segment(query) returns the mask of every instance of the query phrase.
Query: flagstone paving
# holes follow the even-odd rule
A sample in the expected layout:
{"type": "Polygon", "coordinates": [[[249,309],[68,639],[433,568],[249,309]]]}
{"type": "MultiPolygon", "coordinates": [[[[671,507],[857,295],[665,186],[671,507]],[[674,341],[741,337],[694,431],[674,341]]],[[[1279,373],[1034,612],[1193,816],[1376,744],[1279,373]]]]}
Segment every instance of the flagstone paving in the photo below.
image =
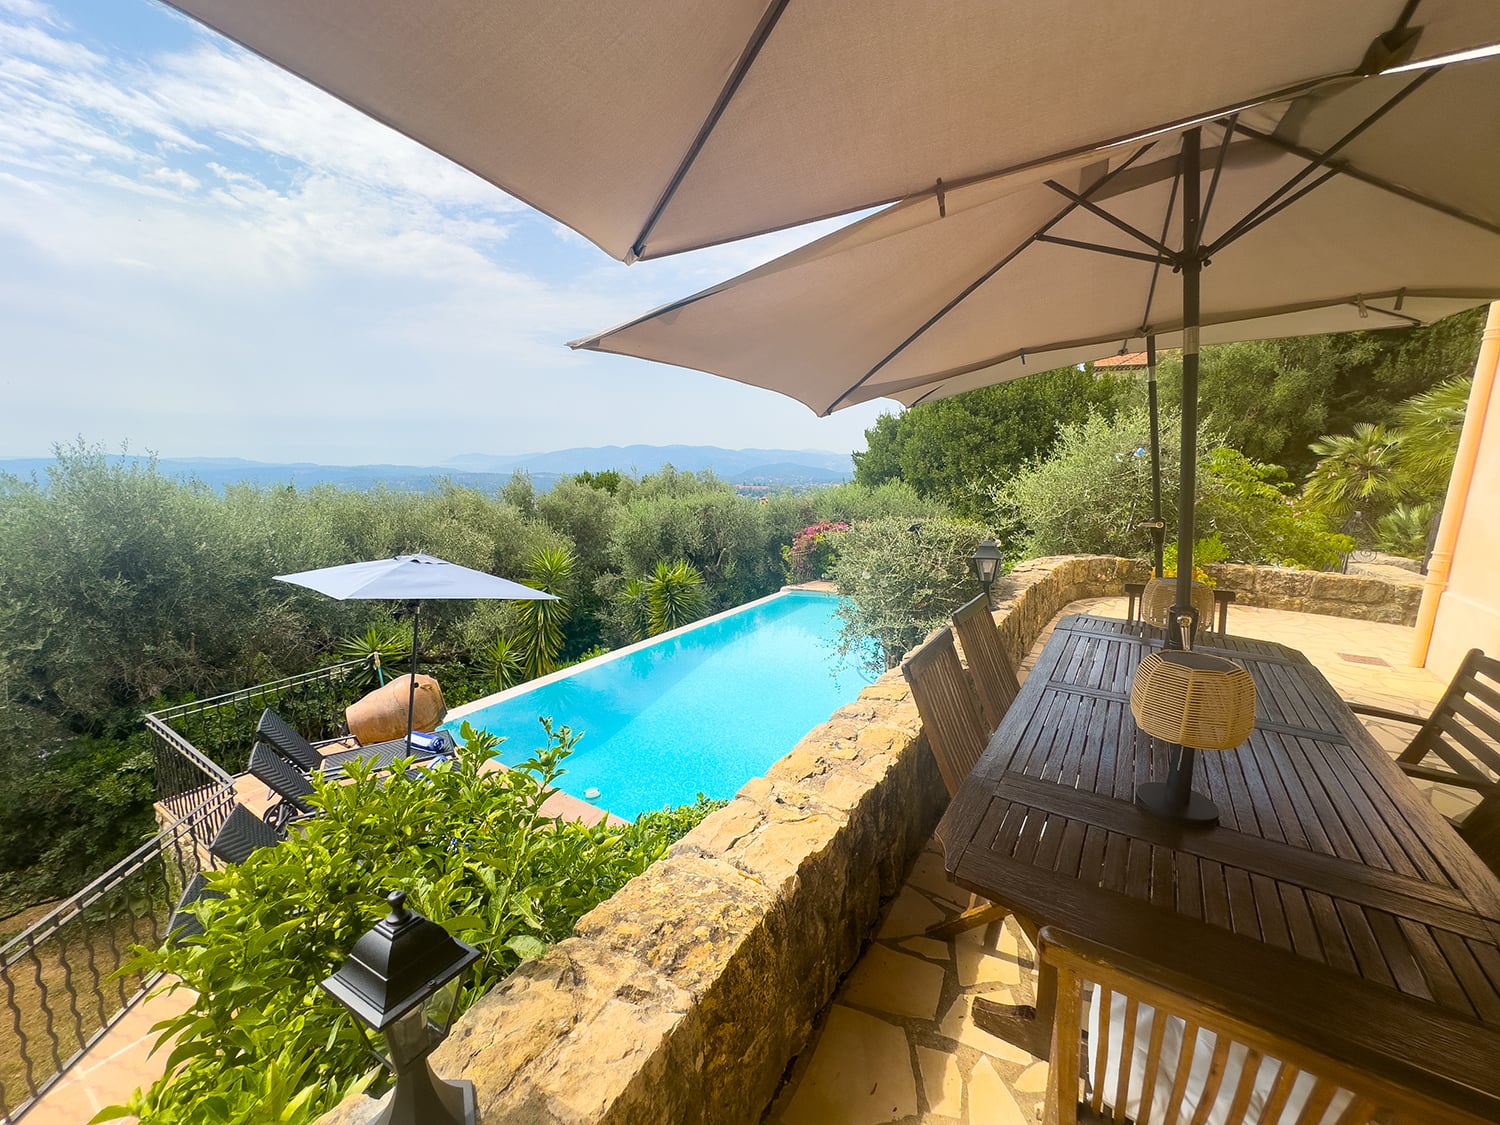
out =
{"type": "MultiPolygon", "coordinates": [[[[919,857],[879,931],[824,1012],[763,1125],[1024,1125],[1041,1119],[1048,1065],[977,1028],[968,1015],[975,995],[1015,1004],[1034,1003],[1034,952],[1013,919],[968,931],[947,942],[923,937],[926,926],[967,906],[969,896],[947,880],[939,847],[933,839],[919,857]]],[[[1230,634],[1276,641],[1303,651],[1346,700],[1372,703],[1416,715],[1429,712],[1446,686],[1427,670],[1408,666],[1414,632],[1411,628],[1235,605],[1228,616],[1230,634]]],[[[1073,602],[1058,615],[1082,612],[1124,618],[1127,600],[1116,596],[1073,602]]],[[[1394,754],[1410,739],[1415,727],[1366,720],[1381,745],[1394,754]]],[[[1467,806],[1449,790],[1433,791],[1434,803],[1449,816],[1467,806]]],[[[1051,624],[1020,664],[1019,675],[1029,672],[1052,630],[1051,624]]]]}

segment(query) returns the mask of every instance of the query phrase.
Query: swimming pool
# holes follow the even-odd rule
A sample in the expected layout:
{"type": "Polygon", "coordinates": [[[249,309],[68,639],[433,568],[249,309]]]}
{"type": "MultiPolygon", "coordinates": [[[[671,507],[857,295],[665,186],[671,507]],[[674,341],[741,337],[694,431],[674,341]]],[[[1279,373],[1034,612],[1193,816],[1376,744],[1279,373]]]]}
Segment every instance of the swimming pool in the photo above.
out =
{"type": "Polygon", "coordinates": [[[836,596],[808,591],[785,591],[508,691],[470,708],[457,709],[444,726],[456,731],[464,720],[508,740],[501,749],[501,762],[518,762],[543,741],[539,715],[583,733],[557,784],[564,791],[628,820],[650,809],[692,802],[699,793],[727,798],[789,751],[804,734],[854,697],[870,681],[854,660],[841,666],[832,648],[838,629],[836,596]]]}

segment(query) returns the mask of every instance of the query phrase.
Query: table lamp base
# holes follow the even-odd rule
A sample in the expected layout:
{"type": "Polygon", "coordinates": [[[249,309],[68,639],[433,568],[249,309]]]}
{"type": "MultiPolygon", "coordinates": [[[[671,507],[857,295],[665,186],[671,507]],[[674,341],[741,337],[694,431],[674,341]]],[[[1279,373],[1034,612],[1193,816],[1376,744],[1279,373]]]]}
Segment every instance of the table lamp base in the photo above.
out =
{"type": "Polygon", "coordinates": [[[1138,785],[1135,796],[1135,803],[1155,815],[1166,819],[1183,821],[1191,824],[1212,825],[1219,823],[1219,811],[1213,801],[1199,792],[1188,790],[1185,802],[1180,793],[1174,793],[1170,782],[1152,782],[1138,785]]]}

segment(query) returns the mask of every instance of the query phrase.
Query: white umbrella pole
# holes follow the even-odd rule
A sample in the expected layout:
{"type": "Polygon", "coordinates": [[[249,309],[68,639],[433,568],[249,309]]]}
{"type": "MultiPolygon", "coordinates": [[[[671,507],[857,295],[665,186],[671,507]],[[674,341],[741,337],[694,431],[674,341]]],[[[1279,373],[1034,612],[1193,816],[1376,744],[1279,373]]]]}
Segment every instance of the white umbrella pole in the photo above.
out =
{"type": "Polygon", "coordinates": [[[414,702],[418,661],[420,599],[413,603],[413,636],[411,666],[409,681],[408,718],[406,733],[406,751],[411,752],[414,715],[414,702]]]}
{"type": "Polygon", "coordinates": [[[1193,563],[1194,513],[1196,486],[1196,444],[1199,366],[1200,281],[1201,268],[1200,243],[1200,128],[1192,128],[1183,135],[1181,152],[1183,175],[1182,313],[1183,317],[1180,473],[1176,602],[1172,608],[1167,630],[1168,647],[1185,647],[1177,622],[1179,615],[1193,615],[1191,591],[1193,563]]]}

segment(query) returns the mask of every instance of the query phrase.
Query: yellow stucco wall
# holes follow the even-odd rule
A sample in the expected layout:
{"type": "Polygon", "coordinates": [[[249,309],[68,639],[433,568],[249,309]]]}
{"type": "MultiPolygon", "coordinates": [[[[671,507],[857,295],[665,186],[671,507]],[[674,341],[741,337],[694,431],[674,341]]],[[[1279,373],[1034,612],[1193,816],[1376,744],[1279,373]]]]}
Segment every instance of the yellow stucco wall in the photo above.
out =
{"type": "MultiPolygon", "coordinates": [[[[1463,505],[1446,589],[1440,593],[1425,665],[1439,677],[1450,678],[1468,649],[1478,647],[1491,655],[1500,656],[1500,407],[1494,387],[1490,393],[1482,420],[1477,418],[1479,438],[1471,482],[1463,505]]],[[[1495,357],[1495,348],[1489,347],[1481,352],[1481,366],[1495,357]]],[[[1492,307],[1487,337],[1500,321],[1495,312],[1499,305],[1492,307]]],[[[1476,385],[1487,373],[1476,370],[1476,385]]],[[[1471,416],[1477,404],[1475,395],[1470,404],[1471,416]]]]}

